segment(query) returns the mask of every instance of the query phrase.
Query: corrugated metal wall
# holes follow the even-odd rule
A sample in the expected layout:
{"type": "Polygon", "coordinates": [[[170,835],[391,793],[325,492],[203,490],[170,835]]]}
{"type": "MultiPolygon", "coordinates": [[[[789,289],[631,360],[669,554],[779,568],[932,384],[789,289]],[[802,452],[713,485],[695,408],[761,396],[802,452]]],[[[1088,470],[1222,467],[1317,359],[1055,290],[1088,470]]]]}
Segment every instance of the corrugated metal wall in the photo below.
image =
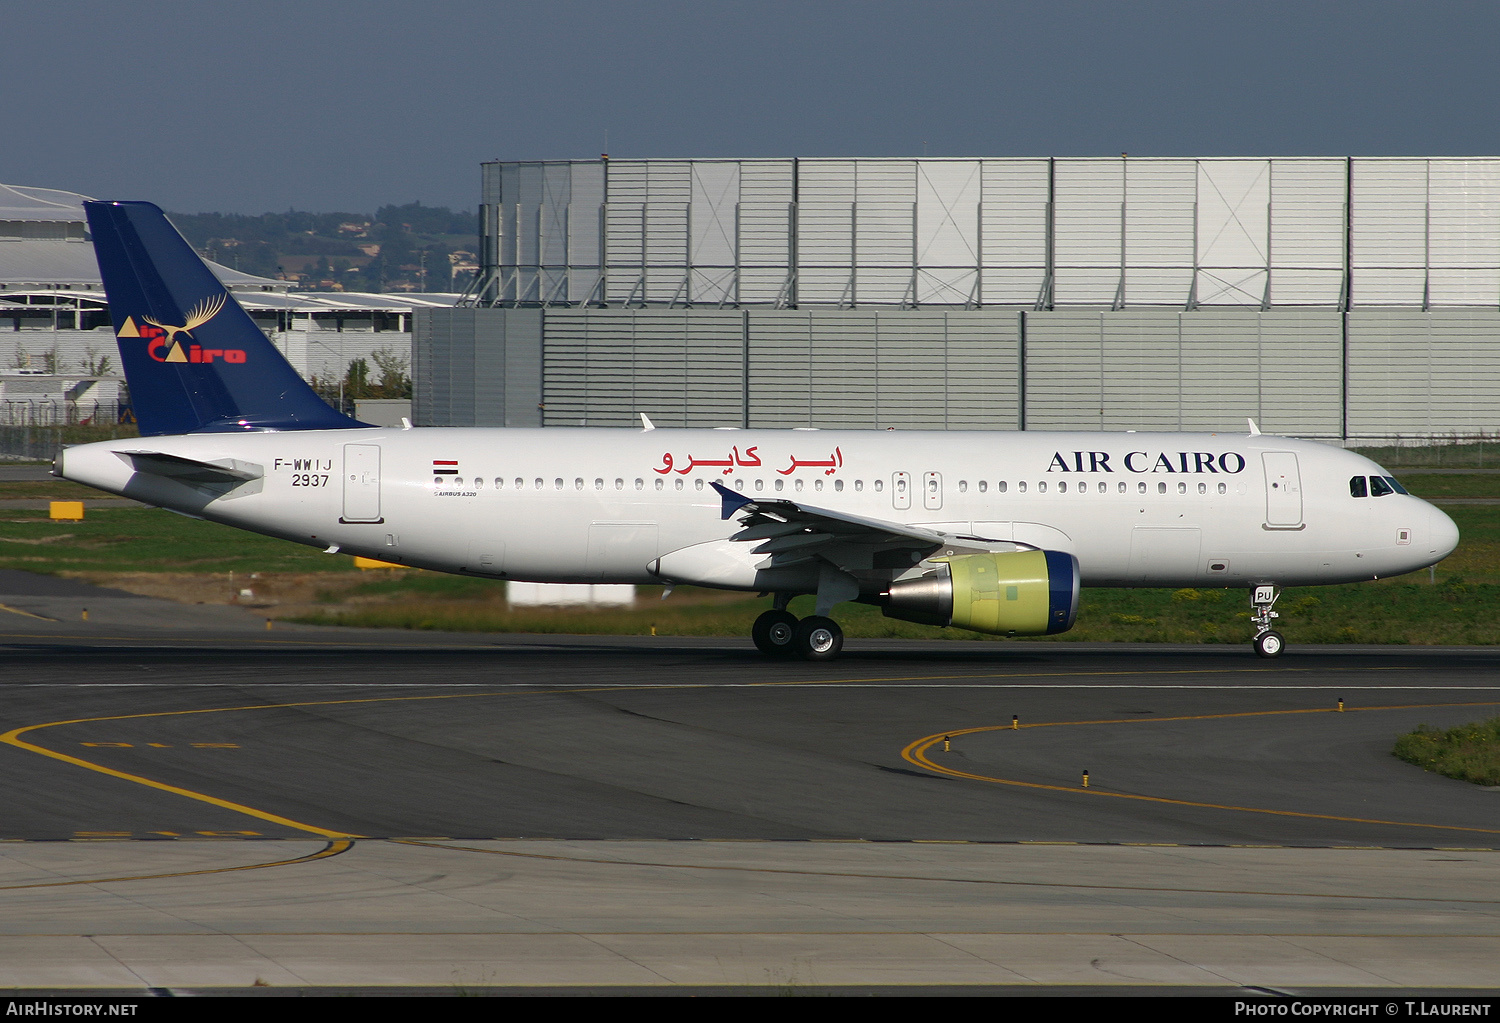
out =
{"type": "MultiPolygon", "coordinates": [[[[663,424],[1013,429],[1239,430],[1250,415],[1267,431],[1326,438],[1378,438],[1495,432],[1500,424],[1500,159],[1315,158],[1127,159],[940,159],[626,160],[484,165],[484,247],[494,255],[478,303],[546,307],[523,342],[534,355],[532,405],[546,399],[545,422],[627,425],[642,410],[663,424]]],[[[479,365],[498,342],[479,321],[432,341],[448,361],[418,354],[419,414],[455,422],[484,415],[479,365]]]]}
{"type": "Polygon", "coordinates": [[[1500,427],[1500,311],[1476,310],[1136,310],[967,310],[437,309],[419,311],[415,323],[415,417],[422,425],[635,425],[642,411],[662,426],[715,426],[944,429],[1239,431],[1250,416],[1267,432],[1332,439],[1494,434],[1500,427]]]}
{"type": "Polygon", "coordinates": [[[1056,311],[1026,314],[1027,429],[1161,430],[1166,431],[1239,431],[1252,416],[1264,430],[1302,436],[1340,437],[1342,429],[1341,313],[1331,312],[1202,310],[1194,312],[1132,310],[1121,312],[1056,311]]]}
{"type": "Polygon", "coordinates": [[[1349,313],[1349,431],[1352,436],[1408,437],[1448,434],[1464,435],[1493,434],[1500,424],[1500,312],[1485,310],[1446,310],[1431,312],[1385,311],[1349,313]]]}
{"type": "Polygon", "coordinates": [[[1058,159],[850,159],[574,161],[484,164],[482,252],[486,270],[478,304],[562,305],[839,307],[1176,307],[1500,307],[1500,159],[1292,158],[1058,159]]]}
{"type": "Polygon", "coordinates": [[[542,310],[431,309],[413,317],[413,421],[423,426],[541,426],[542,362],[542,310]]]}

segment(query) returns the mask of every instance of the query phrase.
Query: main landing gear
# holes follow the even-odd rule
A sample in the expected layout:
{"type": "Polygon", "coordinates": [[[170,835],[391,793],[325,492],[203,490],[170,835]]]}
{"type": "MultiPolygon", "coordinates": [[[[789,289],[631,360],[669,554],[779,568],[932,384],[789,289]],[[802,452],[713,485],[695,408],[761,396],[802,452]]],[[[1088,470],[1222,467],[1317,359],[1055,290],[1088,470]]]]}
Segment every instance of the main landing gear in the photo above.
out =
{"type": "Polygon", "coordinates": [[[1253,647],[1257,655],[1264,658],[1273,658],[1280,655],[1285,645],[1284,636],[1271,628],[1273,620],[1281,616],[1272,609],[1280,594],[1279,589],[1273,584],[1263,584],[1254,586],[1251,597],[1252,611],[1251,619],[1257,630],[1253,642],[1253,647]]]}
{"type": "MultiPolygon", "coordinates": [[[[827,661],[835,659],[842,649],[844,636],[841,629],[836,622],[826,616],[815,615],[799,620],[782,606],[759,615],[752,627],[752,639],[759,650],[771,656],[795,656],[812,661],[827,661]]],[[[778,594],[777,604],[784,603],[778,594]]]]}

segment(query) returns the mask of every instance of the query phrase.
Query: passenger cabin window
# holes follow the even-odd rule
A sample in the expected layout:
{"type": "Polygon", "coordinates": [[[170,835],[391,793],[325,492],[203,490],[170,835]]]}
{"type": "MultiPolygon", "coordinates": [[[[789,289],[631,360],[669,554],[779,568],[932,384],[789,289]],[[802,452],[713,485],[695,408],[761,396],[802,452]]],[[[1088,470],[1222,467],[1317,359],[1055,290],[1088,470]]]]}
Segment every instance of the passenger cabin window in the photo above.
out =
{"type": "Polygon", "coordinates": [[[1349,480],[1350,495],[1355,498],[1363,498],[1368,496],[1367,481],[1366,477],[1362,476],[1354,476],[1349,480]]]}
{"type": "Polygon", "coordinates": [[[1371,496],[1378,497],[1387,495],[1395,492],[1393,488],[1386,482],[1385,478],[1378,476],[1371,476],[1369,479],[1371,496]]]}
{"type": "Polygon", "coordinates": [[[1002,494],[1007,492],[1008,488],[1008,484],[1007,481],[999,481],[997,484],[997,491],[1002,494]]]}
{"type": "Polygon", "coordinates": [[[987,492],[987,481],[979,481],[978,486],[980,494],[987,492]]]}

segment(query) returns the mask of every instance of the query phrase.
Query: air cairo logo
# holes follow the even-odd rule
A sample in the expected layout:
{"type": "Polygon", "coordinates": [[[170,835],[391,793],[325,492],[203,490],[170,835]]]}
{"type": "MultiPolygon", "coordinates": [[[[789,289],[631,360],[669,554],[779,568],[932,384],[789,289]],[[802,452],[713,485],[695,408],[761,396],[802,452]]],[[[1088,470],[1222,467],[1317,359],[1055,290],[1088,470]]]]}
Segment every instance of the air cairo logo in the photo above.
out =
{"type": "Polygon", "coordinates": [[[210,363],[219,358],[228,363],[246,363],[246,353],[239,349],[206,349],[196,344],[184,344],[179,338],[179,334],[192,341],[192,331],[211,319],[221,311],[227,296],[221,295],[203,299],[187,312],[185,324],[180,325],[166,324],[147,316],[141,318],[144,325],[138,327],[129,316],[116,336],[120,338],[143,338],[148,340],[147,353],[154,361],[170,363],[210,363]]]}

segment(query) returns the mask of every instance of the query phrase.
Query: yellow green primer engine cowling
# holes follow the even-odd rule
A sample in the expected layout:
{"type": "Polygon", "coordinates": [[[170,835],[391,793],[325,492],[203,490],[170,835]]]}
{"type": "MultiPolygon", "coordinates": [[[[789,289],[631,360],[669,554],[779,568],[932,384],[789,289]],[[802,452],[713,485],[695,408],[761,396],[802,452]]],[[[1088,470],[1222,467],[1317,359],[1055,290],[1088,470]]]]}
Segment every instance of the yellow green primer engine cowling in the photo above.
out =
{"type": "Polygon", "coordinates": [[[894,582],[882,597],[884,616],[940,626],[950,625],[986,633],[1006,635],[1036,635],[1066,632],[1075,622],[1079,593],[1079,573],[1077,559],[1067,552],[1034,550],[977,554],[931,559],[938,567],[920,577],[894,582]]]}

